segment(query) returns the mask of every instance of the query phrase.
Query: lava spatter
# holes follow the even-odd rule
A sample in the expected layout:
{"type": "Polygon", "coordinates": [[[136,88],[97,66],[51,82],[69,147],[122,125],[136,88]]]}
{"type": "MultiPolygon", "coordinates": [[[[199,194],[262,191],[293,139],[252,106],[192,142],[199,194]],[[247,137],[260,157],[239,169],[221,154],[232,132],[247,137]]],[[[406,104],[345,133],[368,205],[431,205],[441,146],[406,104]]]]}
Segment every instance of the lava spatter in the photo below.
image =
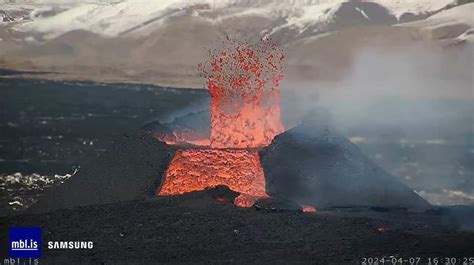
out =
{"type": "Polygon", "coordinates": [[[224,48],[209,51],[210,61],[205,65],[201,64],[200,68],[207,80],[209,92],[211,96],[210,108],[211,122],[210,144],[212,148],[243,148],[260,147],[268,145],[275,136],[284,130],[280,120],[280,96],[278,86],[280,81],[283,77],[284,57],[283,52],[269,41],[265,40],[253,45],[241,42],[234,42],[228,39],[224,43],[224,48]]]}
{"type": "Polygon", "coordinates": [[[258,149],[271,143],[273,137],[284,130],[280,120],[280,96],[278,86],[280,81],[283,77],[283,70],[285,57],[283,51],[267,40],[254,44],[225,39],[221,49],[209,50],[210,59],[207,63],[198,65],[207,81],[208,89],[211,97],[210,106],[210,113],[211,119],[209,139],[194,139],[187,136],[196,134],[175,134],[171,137],[163,140],[171,144],[183,142],[199,145],[204,143],[208,147],[202,148],[194,148],[178,150],[169,165],[157,195],[174,195],[224,185],[241,194],[234,200],[234,205],[240,207],[251,207],[257,199],[266,197],[264,173],[259,160],[258,149]]]}

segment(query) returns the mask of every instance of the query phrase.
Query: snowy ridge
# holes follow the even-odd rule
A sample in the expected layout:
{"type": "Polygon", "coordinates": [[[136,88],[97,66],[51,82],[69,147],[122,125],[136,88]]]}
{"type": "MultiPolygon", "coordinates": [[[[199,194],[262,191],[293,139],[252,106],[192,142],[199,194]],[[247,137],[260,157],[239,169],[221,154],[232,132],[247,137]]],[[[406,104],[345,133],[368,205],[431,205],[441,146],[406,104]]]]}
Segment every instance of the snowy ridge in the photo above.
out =
{"type": "Polygon", "coordinates": [[[430,0],[374,0],[369,2],[374,2],[379,4],[387,8],[393,14],[398,18],[404,13],[420,14],[428,12],[436,11],[442,9],[447,6],[455,4],[457,2],[454,0],[434,0],[436,1],[430,0]]]}
{"type": "Polygon", "coordinates": [[[434,15],[431,17],[425,20],[425,23],[432,25],[440,25],[438,24],[457,22],[462,23],[466,23],[474,27],[474,3],[469,3],[471,4],[466,4],[460,7],[456,7],[434,15]]]}
{"type": "Polygon", "coordinates": [[[81,4],[55,16],[34,21],[22,25],[17,29],[28,31],[35,31],[49,34],[49,38],[74,30],[85,30],[111,37],[116,36],[148,21],[163,19],[180,11],[194,8],[198,9],[193,15],[204,17],[199,11],[211,11],[217,14],[216,18],[209,19],[217,22],[221,19],[232,16],[255,15],[276,19],[280,17],[287,17],[288,26],[302,27],[310,22],[321,22],[329,17],[328,11],[338,7],[342,0],[330,1],[326,0],[312,1],[297,0],[284,2],[275,0],[265,1],[246,1],[226,0],[222,1],[204,0],[192,0],[188,1],[180,0],[150,1],[140,0],[130,0],[114,4],[81,4]]]}
{"type": "MultiPolygon", "coordinates": [[[[290,1],[270,0],[259,0],[255,1],[245,0],[162,0],[158,1],[142,0],[128,0],[120,2],[103,1],[95,3],[88,1],[64,1],[42,0],[42,3],[75,3],[68,10],[53,16],[41,18],[19,25],[17,29],[24,31],[33,31],[46,34],[49,39],[67,32],[75,30],[85,30],[106,36],[113,37],[150,21],[159,22],[171,16],[188,12],[194,16],[214,22],[228,17],[252,15],[266,18],[273,20],[284,19],[283,23],[270,30],[270,32],[274,32],[281,28],[292,28],[301,31],[310,26],[320,23],[324,23],[331,19],[334,13],[346,0],[294,0],[290,1]]],[[[383,6],[398,18],[405,13],[419,14],[435,11],[454,3],[456,0],[373,0],[364,2],[372,2],[383,6]]],[[[363,15],[367,17],[363,10],[359,10],[363,15]]]]}
{"type": "Polygon", "coordinates": [[[410,26],[424,29],[430,31],[435,38],[444,39],[454,38],[458,41],[466,41],[474,43],[474,3],[470,3],[452,8],[448,10],[438,13],[424,20],[412,22],[410,23],[400,24],[400,26],[410,26]]]}

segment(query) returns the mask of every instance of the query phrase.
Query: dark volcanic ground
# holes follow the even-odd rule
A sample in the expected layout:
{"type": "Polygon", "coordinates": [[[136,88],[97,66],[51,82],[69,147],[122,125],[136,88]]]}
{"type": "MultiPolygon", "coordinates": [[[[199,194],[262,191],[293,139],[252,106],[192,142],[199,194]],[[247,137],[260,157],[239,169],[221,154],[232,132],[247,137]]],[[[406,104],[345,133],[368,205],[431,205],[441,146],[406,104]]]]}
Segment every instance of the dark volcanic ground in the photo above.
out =
{"type": "Polygon", "coordinates": [[[166,120],[207,106],[208,94],[206,90],[165,88],[143,85],[94,83],[90,82],[75,82],[11,79],[0,78],[0,173],[12,173],[19,172],[23,174],[39,173],[44,174],[60,174],[71,173],[74,166],[79,166],[85,159],[99,156],[116,136],[138,128],[144,123],[155,119],[166,120]]]}
{"type": "Polygon", "coordinates": [[[386,258],[393,257],[406,259],[420,257],[420,264],[427,264],[429,258],[456,257],[460,265],[464,258],[474,257],[474,233],[461,231],[447,209],[419,213],[400,210],[356,208],[328,209],[313,213],[304,213],[293,210],[277,210],[252,208],[246,209],[234,208],[231,203],[214,202],[213,196],[224,194],[230,201],[234,195],[222,189],[218,189],[173,197],[151,198],[147,200],[108,205],[81,207],[70,210],[59,210],[46,214],[1,218],[0,237],[2,251],[7,248],[7,229],[10,225],[21,226],[41,226],[43,230],[43,257],[40,261],[46,264],[163,264],[180,263],[227,264],[232,263],[249,264],[362,264],[364,258],[386,258]],[[93,250],[47,250],[45,241],[66,240],[94,241],[93,250]]]}
{"type": "MultiPolygon", "coordinates": [[[[474,265],[474,210],[470,207],[446,207],[417,212],[400,209],[378,208],[321,208],[315,213],[303,213],[291,206],[273,201],[259,202],[255,208],[241,209],[233,207],[231,202],[235,195],[224,188],[216,189],[179,196],[155,198],[152,193],[134,201],[57,210],[47,213],[32,214],[27,212],[18,216],[0,217],[0,258],[7,256],[8,228],[12,226],[40,226],[43,230],[43,257],[39,264],[153,264],[180,263],[303,264],[362,264],[364,258],[420,258],[420,264],[427,264],[429,258],[457,258],[457,265],[471,257],[474,265]],[[45,243],[52,240],[67,241],[94,241],[93,250],[48,250],[45,243]],[[228,203],[215,202],[215,197],[226,197],[228,203]]],[[[0,79],[0,191],[2,207],[9,207],[14,194],[34,198],[25,205],[31,204],[48,187],[57,185],[69,176],[50,178],[56,174],[74,173],[74,167],[81,171],[86,161],[93,161],[107,150],[111,151],[112,141],[152,120],[170,120],[174,117],[205,108],[208,100],[207,92],[202,90],[168,89],[143,85],[110,84],[9,79],[0,79]],[[38,173],[45,176],[32,177],[31,173],[38,173]],[[21,172],[18,176],[9,177],[14,172],[21,172]]],[[[441,172],[445,165],[433,162],[427,154],[437,151],[436,160],[451,154],[462,154],[462,159],[452,169],[460,175],[458,185],[467,192],[473,190],[472,146],[412,144],[399,144],[398,139],[389,139],[384,143],[371,142],[358,145],[377,164],[387,169],[402,169],[416,180],[430,177],[429,172],[441,172]]],[[[411,187],[402,174],[395,174],[411,187]]],[[[420,181],[419,187],[426,187],[427,181],[420,181]]]]}
{"type": "MultiPolygon", "coordinates": [[[[208,94],[206,90],[164,88],[145,85],[121,84],[109,84],[86,82],[62,82],[38,80],[12,79],[0,77],[0,208],[22,209],[32,204],[45,189],[58,185],[79,169],[85,161],[93,160],[101,155],[112,144],[113,140],[127,132],[135,130],[145,123],[157,119],[164,121],[171,120],[175,117],[193,111],[201,110],[208,105],[208,94]]],[[[0,70],[0,76],[15,73],[11,71],[0,70]]]]}

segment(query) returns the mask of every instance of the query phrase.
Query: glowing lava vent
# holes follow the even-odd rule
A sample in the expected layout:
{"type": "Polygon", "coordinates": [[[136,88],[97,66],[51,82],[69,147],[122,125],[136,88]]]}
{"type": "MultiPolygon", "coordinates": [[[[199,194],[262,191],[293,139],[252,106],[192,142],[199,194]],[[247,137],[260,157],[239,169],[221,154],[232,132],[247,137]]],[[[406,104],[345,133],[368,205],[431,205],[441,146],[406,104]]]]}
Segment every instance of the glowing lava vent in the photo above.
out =
{"type": "MultiPolygon", "coordinates": [[[[239,207],[247,204],[243,198],[253,201],[254,199],[267,196],[265,190],[265,182],[263,170],[260,164],[258,153],[255,151],[232,149],[225,150],[213,149],[188,149],[177,151],[166,172],[166,176],[159,194],[164,195],[182,194],[190,191],[203,190],[209,187],[214,187],[220,185],[227,185],[230,189],[242,194],[239,199],[240,203],[236,203],[239,207]]],[[[254,203],[250,203],[250,206],[254,203]]]]}
{"type": "MultiPolygon", "coordinates": [[[[220,185],[224,185],[242,194],[235,200],[234,205],[246,207],[251,206],[256,198],[266,197],[263,170],[260,164],[257,148],[268,145],[277,134],[284,130],[280,120],[280,98],[278,86],[279,82],[283,77],[284,56],[283,52],[269,41],[263,40],[256,44],[238,42],[227,39],[223,42],[223,48],[209,51],[210,59],[209,63],[198,65],[201,71],[207,79],[208,87],[211,98],[210,102],[211,128],[208,148],[192,148],[177,151],[166,172],[164,180],[157,195],[166,195],[181,194],[192,191],[200,190],[220,185]]],[[[193,139],[189,139],[188,143],[194,143],[193,139]]]]}

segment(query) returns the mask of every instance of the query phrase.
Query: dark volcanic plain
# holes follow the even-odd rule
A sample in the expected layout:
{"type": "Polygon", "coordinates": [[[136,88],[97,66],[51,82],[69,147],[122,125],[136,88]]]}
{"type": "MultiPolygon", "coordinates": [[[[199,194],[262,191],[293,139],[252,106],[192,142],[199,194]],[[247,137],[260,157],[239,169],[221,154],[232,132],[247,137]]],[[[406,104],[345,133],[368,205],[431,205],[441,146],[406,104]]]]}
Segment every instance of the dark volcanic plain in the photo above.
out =
{"type": "MultiPolygon", "coordinates": [[[[105,151],[116,137],[138,128],[145,123],[155,119],[166,120],[187,112],[199,110],[208,105],[208,92],[201,89],[184,89],[162,88],[148,85],[110,84],[91,82],[72,82],[0,78],[0,111],[1,115],[0,130],[0,173],[10,173],[20,172],[26,174],[36,173],[47,174],[69,174],[74,166],[78,166],[88,159],[93,159],[105,151]]],[[[0,69],[0,76],[18,73],[0,69]]]]}
{"type": "Polygon", "coordinates": [[[419,213],[397,210],[360,208],[328,209],[313,213],[303,213],[296,210],[278,210],[253,208],[239,209],[229,204],[212,201],[213,195],[224,195],[231,199],[233,195],[225,189],[218,189],[184,195],[106,205],[81,207],[37,215],[26,215],[1,219],[0,233],[1,249],[7,249],[7,229],[10,225],[21,226],[41,226],[43,230],[43,258],[44,264],[169,264],[173,263],[208,264],[227,264],[231,263],[250,264],[362,264],[363,258],[379,258],[392,256],[405,259],[420,257],[423,264],[427,264],[429,258],[456,257],[460,262],[473,255],[474,233],[459,231],[456,226],[447,225],[449,215],[446,210],[441,210],[419,213]],[[45,242],[54,240],[93,241],[95,247],[91,250],[48,250],[45,242]]]}
{"type": "MultiPolygon", "coordinates": [[[[100,172],[90,166],[95,164],[97,168],[106,169],[96,181],[85,179],[95,190],[76,190],[73,198],[88,199],[102,204],[35,212],[36,204],[29,210],[12,215],[0,217],[0,258],[8,256],[8,228],[12,226],[40,226],[42,230],[42,257],[39,264],[174,264],[178,263],[205,264],[363,264],[364,258],[385,259],[387,264],[392,264],[392,258],[407,260],[402,264],[410,264],[410,258],[419,259],[419,264],[427,264],[428,258],[442,260],[455,257],[458,265],[474,257],[474,210],[470,207],[437,207],[415,211],[402,208],[372,207],[318,207],[317,213],[302,213],[298,205],[277,198],[259,201],[254,207],[245,209],[236,208],[231,204],[237,194],[223,187],[177,196],[154,198],[153,171],[163,171],[160,154],[147,153],[162,144],[139,134],[131,133],[145,123],[154,119],[171,120],[177,116],[202,110],[207,105],[208,95],[202,90],[166,89],[141,85],[133,85],[10,79],[0,79],[1,127],[1,173],[12,173],[16,170],[26,173],[37,172],[44,174],[66,173],[79,166],[79,173],[72,177],[89,176],[88,172],[100,172]],[[94,241],[94,248],[87,250],[51,250],[47,248],[47,241],[94,241]],[[93,195],[101,194],[120,194],[118,200],[103,201],[93,195]],[[110,177],[110,184],[104,176],[122,176],[117,178],[110,177]],[[121,169],[129,168],[130,173],[121,169]]],[[[55,202],[53,194],[46,190],[45,200],[66,208],[62,201],[55,202]]],[[[2,188],[2,204],[7,205],[7,196],[2,188]]]]}

